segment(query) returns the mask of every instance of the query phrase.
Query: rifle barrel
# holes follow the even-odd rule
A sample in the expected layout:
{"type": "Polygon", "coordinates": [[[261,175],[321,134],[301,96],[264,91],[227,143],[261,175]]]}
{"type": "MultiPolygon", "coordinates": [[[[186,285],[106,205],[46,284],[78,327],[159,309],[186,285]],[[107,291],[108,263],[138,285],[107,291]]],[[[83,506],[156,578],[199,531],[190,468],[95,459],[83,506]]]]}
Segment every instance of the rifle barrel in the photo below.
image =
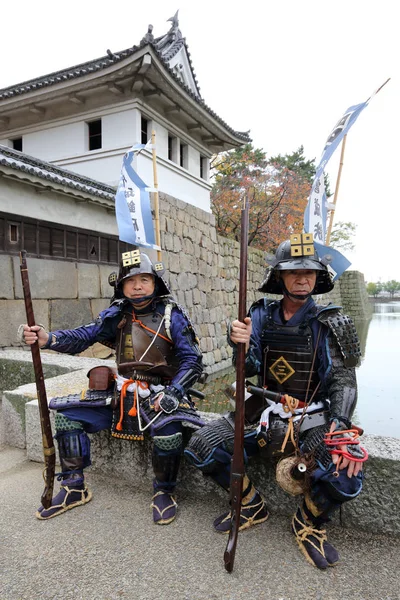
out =
{"type": "MultiPolygon", "coordinates": [[[[55,450],[52,433],[46,392],[39,346],[38,341],[30,346],[35,378],[39,408],[42,437],[45,468],[44,472],[45,488],[41,498],[42,505],[46,509],[50,507],[52,501],[54,481],[55,465],[55,450]]],[[[27,321],[28,326],[31,327],[36,324],[33,309],[26,258],[26,250],[20,251],[20,268],[27,321]]]]}
{"type": "MultiPolygon", "coordinates": [[[[242,492],[244,473],[244,454],[243,450],[244,436],[245,383],[245,355],[246,351],[245,344],[239,342],[237,346],[236,367],[236,398],[235,421],[234,448],[231,466],[231,527],[227,544],[224,555],[225,568],[229,573],[233,570],[238,534],[240,523],[242,492]]],[[[238,320],[244,322],[247,311],[246,303],[247,293],[247,270],[248,248],[249,204],[248,197],[246,197],[245,204],[241,212],[241,234],[240,257],[239,292],[238,320]]]]}

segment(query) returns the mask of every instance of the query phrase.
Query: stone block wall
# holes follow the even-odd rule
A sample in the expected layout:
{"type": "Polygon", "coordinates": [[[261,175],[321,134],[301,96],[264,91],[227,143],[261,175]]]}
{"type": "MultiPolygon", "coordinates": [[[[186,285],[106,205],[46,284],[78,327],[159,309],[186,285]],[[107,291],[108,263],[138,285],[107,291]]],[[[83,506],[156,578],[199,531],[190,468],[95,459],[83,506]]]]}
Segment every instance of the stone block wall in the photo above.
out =
{"type": "MultiPolygon", "coordinates": [[[[227,323],[238,315],[239,243],[222,237],[217,234],[214,215],[160,193],[160,222],[162,257],[167,273],[166,278],[177,300],[186,307],[199,336],[206,369],[209,373],[231,366],[231,350],[226,341],[227,323]]],[[[108,276],[116,267],[107,265],[28,258],[29,277],[36,321],[43,324],[47,329],[72,328],[91,321],[108,305],[113,290],[108,284],[108,276]]],[[[0,347],[18,346],[16,335],[18,325],[26,321],[19,266],[19,257],[0,254],[0,322],[3,332],[0,347]]],[[[345,312],[356,318],[369,318],[371,313],[362,274],[350,271],[342,276],[332,293],[316,299],[322,303],[330,301],[343,306],[345,312]]],[[[265,276],[265,257],[262,251],[249,248],[248,259],[248,306],[262,295],[256,290],[265,276]]]]}

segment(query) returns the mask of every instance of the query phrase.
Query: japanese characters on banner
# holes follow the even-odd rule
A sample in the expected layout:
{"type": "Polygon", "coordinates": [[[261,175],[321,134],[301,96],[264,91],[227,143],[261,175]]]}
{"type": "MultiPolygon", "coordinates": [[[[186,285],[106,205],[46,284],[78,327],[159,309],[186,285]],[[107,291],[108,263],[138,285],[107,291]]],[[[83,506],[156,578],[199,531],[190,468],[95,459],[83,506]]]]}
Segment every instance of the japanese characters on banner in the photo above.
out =
{"type": "Polygon", "coordinates": [[[347,133],[369,101],[369,100],[360,104],[349,107],[333,129],[327,140],[319,163],[317,167],[313,184],[304,216],[304,232],[313,234],[316,241],[324,245],[326,234],[327,210],[327,201],[325,192],[324,175],[324,170],[326,165],[339,144],[347,133]]]}
{"type": "Polygon", "coordinates": [[[145,183],[134,170],[132,165],[133,159],[135,154],[144,148],[151,148],[150,144],[136,144],[131,150],[124,155],[120,179],[115,200],[115,205],[117,222],[119,233],[119,239],[130,244],[160,250],[159,246],[155,242],[155,236],[151,210],[149,191],[155,191],[145,183]]]}

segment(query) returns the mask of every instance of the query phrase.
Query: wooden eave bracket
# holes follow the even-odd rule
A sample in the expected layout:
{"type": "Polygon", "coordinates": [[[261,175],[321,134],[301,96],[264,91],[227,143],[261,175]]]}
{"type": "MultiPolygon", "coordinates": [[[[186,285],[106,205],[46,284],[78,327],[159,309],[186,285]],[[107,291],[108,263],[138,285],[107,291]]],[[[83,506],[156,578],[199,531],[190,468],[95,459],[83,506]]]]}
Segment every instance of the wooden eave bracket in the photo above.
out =
{"type": "Polygon", "coordinates": [[[42,115],[44,115],[45,111],[46,110],[42,107],[36,105],[33,105],[29,106],[29,111],[35,114],[42,115]]]}
{"type": "Polygon", "coordinates": [[[117,83],[112,82],[108,84],[108,90],[117,95],[123,95],[124,93],[124,88],[117,84],[117,83]]]}
{"type": "Polygon", "coordinates": [[[169,114],[176,113],[180,113],[181,111],[181,107],[174,105],[175,106],[171,106],[164,109],[164,114],[168,115],[169,114]]]}
{"type": "Polygon", "coordinates": [[[77,94],[70,94],[68,97],[69,101],[75,104],[80,105],[86,104],[85,103],[85,99],[77,94]]]}

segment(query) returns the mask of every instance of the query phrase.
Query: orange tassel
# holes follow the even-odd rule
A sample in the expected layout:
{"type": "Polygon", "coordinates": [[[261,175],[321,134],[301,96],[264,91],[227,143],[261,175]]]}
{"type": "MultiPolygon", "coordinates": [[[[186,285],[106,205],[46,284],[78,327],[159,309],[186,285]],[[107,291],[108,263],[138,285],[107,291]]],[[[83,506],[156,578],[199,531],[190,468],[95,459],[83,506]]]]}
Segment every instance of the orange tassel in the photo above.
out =
{"type": "Polygon", "coordinates": [[[129,410],[128,415],[133,417],[137,416],[137,407],[136,409],[137,401],[137,391],[135,387],[134,394],[134,402],[132,408],[129,410]]]}

